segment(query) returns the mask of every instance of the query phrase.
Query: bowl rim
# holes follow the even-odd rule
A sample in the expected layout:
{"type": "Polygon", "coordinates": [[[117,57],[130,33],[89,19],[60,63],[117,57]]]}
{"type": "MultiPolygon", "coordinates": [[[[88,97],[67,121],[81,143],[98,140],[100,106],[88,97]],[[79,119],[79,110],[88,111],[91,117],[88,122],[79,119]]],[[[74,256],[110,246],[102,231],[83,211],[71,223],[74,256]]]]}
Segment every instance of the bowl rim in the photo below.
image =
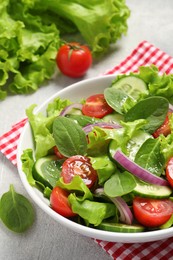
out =
{"type": "MultiPolygon", "coordinates": [[[[40,208],[55,220],[59,223],[68,228],[78,233],[95,239],[107,241],[112,242],[135,243],[140,243],[156,241],[168,238],[172,236],[173,231],[173,227],[166,229],[150,231],[133,233],[129,233],[113,232],[101,230],[85,226],[75,222],[62,216],[54,211],[46,204],[43,201],[40,197],[35,194],[34,190],[35,188],[31,186],[28,182],[25,174],[22,170],[22,163],[20,158],[22,153],[22,146],[24,138],[30,126],[29,122],[27,122],[24,127],[21,134],[18,142],[17,153],[17,167],[19,174],[20,178],[25,189],[31,198],[36,204],[40,208]]],[[[94,82],[98,80],[102,81],[103,80],[112,80],[116,77],[115,73],[110,75],[105,75],[83,80],[72,84],[58,91],[47,99],[36,109],[34,113],[37,113],[44,109],[47,105],[50,102],[57,97],[62,95],[62,94],[67,92],[67,91],[75,89],[82,85],[85,85],[89,83],[94,82]]]]}

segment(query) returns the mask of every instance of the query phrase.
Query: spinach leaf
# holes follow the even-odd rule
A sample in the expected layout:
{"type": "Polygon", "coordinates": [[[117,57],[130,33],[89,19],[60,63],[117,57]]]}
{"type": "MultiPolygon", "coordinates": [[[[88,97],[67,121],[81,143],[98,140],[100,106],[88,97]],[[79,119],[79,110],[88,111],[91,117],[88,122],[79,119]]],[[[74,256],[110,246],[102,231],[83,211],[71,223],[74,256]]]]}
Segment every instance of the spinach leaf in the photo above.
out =
{"type": "Polygon", "coordinates": [[[122,90],[120,89],[110,88],[106,88],[104,92],[104,94],[106,101],[114,110],[120,114],[124,114],[125,113],[135,104],[135,100],[134,100],[126,93],[122,90]]]}
{"type": "Polygon", "coordinates": [[[129,172],[125,171],[122,173],[119,172],[119,171],[115,171],[117,172],[111,176],[110,179],[105,182],[104,187],[104,191],[105,195],[109,196],[110,197],[115,197],[122,196],[131,192],[135,188],[136,184],[135,178],[129,172]]]}
{"type": "Polygon", "coordinates": [[[71,114],[67,114],[66,117],[71,119],[75,121],[82,127],[83,127],[89,124],[93,124],[97,122],[101,122],[103,120],[92,117],[81,115],[71,114]]]}
{"type": "Polygon", "coordinates": [[[0,202],[0,215],[1,219],[6,226],[11,230],[19,233],[23,232],[26,230],[33,224],[34,220],[34,210],[31,204],[27,198],[20,194],[15,192],[13,185],[10,185],[10,190],[2,195],[0,202]]]}
{"type": "Polygon", "coordinates": [[[147,121],[146,125],[142,128],[146,131],[151,134],[158,128],[163,124],[169,108],[169,103],[167,99],[163,97],[157,96],[153,96],[145,99],[139,102],[135,105],[125,114],[124,119],[126,122],[130,121],[134,121],[138,119],[146,119],[147,121]]]}
{"type": "Polygon", "coordinates": [[[159,139],[155,139],[149,138],[144,142],[136,154],[135,159],[135,163],[146,169],[152,173],[158,176],[159,176],[163,173],[165,162],[164,158],[160,151],[160,141],[159,139]]]}
{"type": "Polygon", "coordinates": [[[58,117],[54,120],[53,127],[53,135],[56,144],[60,153],[67,157],[73,156],[78,154],[83,155],[86,153],[87,147],[87,141],[85,133],[80,126],[70,119],[65,117],[58,117]]]}

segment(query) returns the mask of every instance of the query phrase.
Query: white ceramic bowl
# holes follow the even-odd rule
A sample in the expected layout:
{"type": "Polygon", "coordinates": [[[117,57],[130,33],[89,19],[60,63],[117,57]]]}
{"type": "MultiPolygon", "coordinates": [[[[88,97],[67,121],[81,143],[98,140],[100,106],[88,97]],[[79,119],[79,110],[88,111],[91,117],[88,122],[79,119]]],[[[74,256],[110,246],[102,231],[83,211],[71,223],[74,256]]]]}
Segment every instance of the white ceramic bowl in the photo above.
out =
{"type": "MultiPolygon", "coordinates": [[[[24,128],[19,141],[17,155],[17,162],[19,174],[23,184],[29,194],[35,203],[49,215],[61,224],[70,229],[74,231],[83,235],[97,239],[116,242],[129,243],[148,242],[152,241],[161,240],[172,236],[173,232],[173,227],[168,229],[147,232],[133,233],[127,233],[111,232],[99,230],[80,225],[60,215],[54,211],[49,207],[49,200],[45,199],[40,191],[35,188],[31,187],[26,178],[25,174],[22,170],[22,166],[20,158],[23,151],[28,148],[33,148],[33,143],[31,131],[29,123],[27,123],[24,128]]],[[[74,84],[60,91],[51,97],[41,106],[37,110],[37,112],[45,112],[48,103],[57,97],[65,98],[70,99],[73,101],[80,101],[82,97],[83,99],[93,94],[99,93],[103,92],[104,89],[109,86],[111,82],[115,77],[113,74],[109,76],[103,76],[82,81],[74,84]]]]}

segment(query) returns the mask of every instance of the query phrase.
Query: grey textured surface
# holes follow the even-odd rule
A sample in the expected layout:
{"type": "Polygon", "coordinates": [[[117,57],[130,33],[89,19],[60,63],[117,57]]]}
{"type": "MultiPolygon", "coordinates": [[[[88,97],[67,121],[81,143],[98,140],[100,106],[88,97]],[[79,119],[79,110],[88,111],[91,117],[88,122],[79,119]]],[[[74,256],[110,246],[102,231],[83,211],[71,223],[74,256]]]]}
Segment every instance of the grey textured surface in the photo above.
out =
{"type": "MultiPolygon", "coordinates": [[[[48,216],[40,209],[35,204],[36,214],[36,220],[32,228],[24,234],[17,234],[13,233],[4,227],[0,221],[0,259],[3,260],[56,260],[87,260],[91,259],[100,260],[107,260],[111,257],[90,238],[82,236],[60,225],[48,216]]],[[[129,26],[128,34],[116,43],[116,48],[108,54],[100,61],[92,66],[85,78],[97,76],[122,61],[141,41],[146,40],[158,47],[162,50],[173,56],[173,45],[172,41],[173,31],[173,0],[157,0],[153,1],[149,0],[126,0],[127,4],[131,10],[131,16],[128,22],[129,26]]],[[[50,86],[44,86],[35,93],[28,96],[18,96],[10,97],[0,103],[0,116],[1,120],[0,127],[0,135],[9,130],[11,125],[22,119],[25,115],[25,108],[34,103],[40,104],[46,100],[48,96],[50,96],[59,90],[77,81],[77,80],[67,78],[63,76],[59,76],[54,81],[50,82],[50,86]]],[[[4,157],[0,153],[0,195],[8,190],[10,183],[13,183],[17,191],[28,197],[26,192],[17,173],[17,169],[4,157]]]]}

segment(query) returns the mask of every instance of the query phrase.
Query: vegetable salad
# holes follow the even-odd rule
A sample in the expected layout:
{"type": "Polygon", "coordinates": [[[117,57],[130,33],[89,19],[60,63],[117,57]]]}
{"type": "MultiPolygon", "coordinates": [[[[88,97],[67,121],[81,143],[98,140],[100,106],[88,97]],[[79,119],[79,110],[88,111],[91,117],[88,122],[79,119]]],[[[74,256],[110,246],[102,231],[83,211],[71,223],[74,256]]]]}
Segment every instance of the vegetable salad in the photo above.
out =
{"type": "Polygon", "coordinates": [[[173,90],[172,75],[160,75],[156,66],[152,65],[147,67],[140,67],[138,73],[131,73],[127,75],[118,75],[104,91],[75,103],[70,100],[63,100],[58,97],[52,102],[48,104],[46,117],[42,113],[34,114],[35,105],[30,106],[26,111],[33,133],[35,145],[35,150],[27,149],[23,152],[21,158],[24,171],[30,184],[39,188],[50,201],[50,207],[61,215],[79,223],[91,227],[116,232],[137,232],[172,227],[173,202],[172,198],[173,176],[173,136],[172,132],[173,120],[172,112],[173,90]]]}

